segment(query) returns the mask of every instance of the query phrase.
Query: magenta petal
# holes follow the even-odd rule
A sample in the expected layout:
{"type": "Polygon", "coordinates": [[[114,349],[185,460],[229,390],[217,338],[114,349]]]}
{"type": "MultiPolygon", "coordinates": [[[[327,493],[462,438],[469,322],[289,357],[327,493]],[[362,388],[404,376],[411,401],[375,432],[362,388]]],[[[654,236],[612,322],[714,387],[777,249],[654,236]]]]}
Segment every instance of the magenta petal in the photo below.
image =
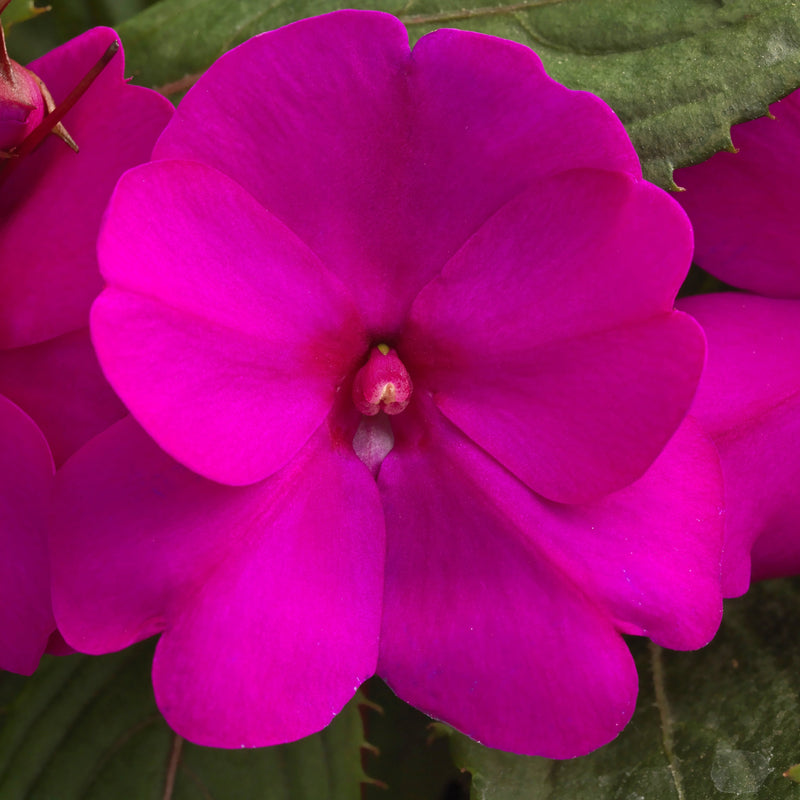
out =
{"type": "Polygon", "coordinates": [[[704,341],[698,325],[687,314],[666,313],[645,322],[528,348],[522,331],[515,354],[513,336],[506,352],[493,355],[470,349],[468,339],[452,349],[451,369],[443,360],[436,371],[427,372],[417,384],[431,392],[437,405],[459,428],[539,494],[558,502],[577,503],[592,500],[630,484],[644,473],[677,428],[690,404],[704,361],[704,341]]]}
{"type": "MultiPolygon", "coordinates": [[[[213,165],[239,182],[318,254],[321,259],[348,287],[364,312],[368,326],[382,328],[398,322],[397,294],[402,279],[393,260],[404,223],[397,216],[398,198],[407,191],[403,168],[407,146],[407,121],[404,73],[410,57],[408,34],[397,18],[378,12],[345,12],[299,22],[252,39],[218,60],[181,103],[178,113],[159,141],[154,156],[160,158],[189,158],[213,165]]],[[[413,260],[402,260],[406,278],[417,290],[424,283],[413,260]]]]}
{"type": "Polygon", "coordinates": [[[693,649],[705,645],[715,634],[722,616],[720,576],[723,540],[723,494],[722,477],[716,448],[694,420],[688,417],[654,463],[639,481],[589,506],[546,505],[548,518],[536,533],[537,540],[575,581],[614,615],[617,625],[623,632],[649,636],[659,645],[676,649],[693,649]]]}
{"type": "Polygon", "coordinates": [[[164,629],[153,666],[157,700],[169,723],[182,735],[200,744],[229,747],[270,745],[307,735],[325,726],[375,668],[379,635],[384,546],[379,497],[368,471],[348,448],[336,449],[324,424],[286,469],[264,482],[244,489],[221,486],[198,477],[164,455],[129,418],[95,439],[59,472],[59,488],[52,541],[54,608],[67,643],[87,652],[114,650],[164,629]]]}
{"type": "Polygon", "coordinates": [[[408,332],[397,345],[418,387],[433,393],[437,404],[454,423],[539,493],[561,502],[582,502],[620,488],[640,477],[675,430],[691,402],[704,359],[703,334],[690,319],[671,313],[674,297],[689,265],[691,234],[684,215],[663,191],[625,176],[589,171],[577,171],[549,178],[516,197],[488,220],[414,301],[408,332]]]}
{"type": "Polygon", "coordinates": [[[548,515],[543,503],[430,408],[423,426],[416,429],[410,410],[399,421],[395,447],[381,466],[379,481],[387,522],[387,565],[379,673],[400,697],[487,745],[516,752],[562,758],[586,753],[614,738],[629,719],[634,706],[638,682],[632,658],[608,611],[599,606],[536,542],[537,527],[548,515]]]}
{"type": "Polygon", "coordinates": [[[2,554],[0,561],[0,669],[31,675],[36,668],[55,627],[50,600],[49,575],[45,528],[50,499],[53,473],[52,459],[44,437],[30,418],[6,398],[0,396],[0,479],[2,486],[0,497],[0,547],[2,554]]]}
{"type": "Polygon", "coordinates": [[[110,382],[137,419],[165,450],[194,471],[224,483],[245,484],[263,479],[287,463],[325,418],[345,377],[365,351],[368,339],[347,292],[298,239],[235,183],[212,168],[187,162],[154,162],[126,173],[114,193],[98,248],[102,269],[109,286],[92,307],[92,334],[101,364],[110,382]]]}
{"type": "MultiPolygon", "coordinates": [[[[116,180],[127,168],[147,160],[156,139],[173,112],[168,100],[152,91],[125,83],[124,65],[120,51],[63,120],[81,150],[77,155],[53,135],[19,165],[0,191],[0,261],[3,265],[0,283],[0,347],[27,346],[87,325],[90,303],[102,287],[96,263],[95,244],[102,215],[116,180]]],[[[96,28],[56,49],[29,65],[45,82],[57,102],[63,100],[117,37],[111,29],[96,28]]]]}
{"type": "Polygon", "coordinates": [[[692,411],[712,437],[720,453],[726,492],[726,552],[723,564],[724,590],[729,597],[744,593],[749,586],[751,547],[753,579],[800,573],[800,358],[800,301],[774,300],[734,293],[685,298],[680,306],[694,315],[703,326],[708,340],[708,361],[692,411]]]}
{"type": "Polygon", "coordinates": [[[679,301],[679,307],[694,316],[702,326],[708,340],[708,361],[692,409],[706,430],[715,438],[791,400],[800,387],[800,302],[767,299],[736,292],[686,297],[679,301]]]}
{"type": "Polygon", "coordinates": [[[80,651],[96,654],[117,650],[162,631],[184,596],[196,590],[199,583],[241,537],[235,522],[223,523],[227,514],[234,518],[258,493],[257,487],[234,490],[199,477],[164,454],[129,415],[87,444],[58,471],[50,538],[54,609],[65,640],[80,651]]]}
{"type": "Polygon", "coordinates": [[[383,337],[397,334],[415,294],[488,217],[535,178],[571,167],[598,167],[640,175],[638,161],[622,125],[607,106],[594,96],[569,91],[549,78],[531,49],[496,38],[462,31],[438,31],[422,38],[410,53],[406,29],[393,17],[375,12],[340,11],[291,25],[251,40],[220,59],[187,95],[154,151],[157,158],[192,158],[212,165],[234,178],[291,228],[352,291],[372,332],[383,337]]]}
{"type": "Polygon", "coordinates": [[[424,272],[432,278],[480,226],[511,198],[545,176],[573,169],[596,168],[642,177],[638,159],[622,124],[602,99],[587,93],[570,91],[547,76],[538,57],[530,48],[499,38],[465,31],[439,29],[419,39],[413,50],[408,80],[411,105],[409,184],[401,209],[410,255],[426,266],[424,272]]]}
{"type": "Polygon", "coordinates": [[[32,417],[45,435],[52,451],[56,466],[60,466],[70,456],[93,437],[123,417],[127,412],[104,378],[90,341],[88,327],[51,340],[27,347],[0,351],[0,391],[22,408],[32,417]]]}
{"type": "Polygon", "coordinates": [[[48,639],[46,650],[46,654],[60,656],[71,655],[77,652],[76,650],[67,644],[58,630],[55,630],[48,639]]]}
{"type": "Polygon", "coordinates": [[[729,557],[725,563],[730,595],[742,594],[748,587],[748,577],[759,580],[800,574],[800,411],[800,392],[791,401],[774,409],[741,430],[717,440],[724,465],[728,500],[729,557]],[[736,559],[755,538],[750,554],[752,573],[748,575],[746,559],[736,559]]]}
{"type": "Polygon", "coordinates": [[[730,134],[738,153],[720,152],[706,162],[675,171],[675,181],[687,190],[676,196],[691,218],[696,238],[696,263],[729,284],[763,294],[780,297],[800,297],[800,227],[797,223],[800,210],[800,91],[796,91],[769,108],[774,119],[765,117],[734,126],[730,134]]]}
{"type": "Polygon", "coordinates": [[[488,219],[447,263],[441,275],[424,288],[412,306],[409,335],[416,350],[425,353],[424,364],[438,360],[448,364],[455,357],[464,362],[517,359],[520,352],[547,343],[645,320],[672,310],[674,301],[691,261],[692,241],[690,228],[684,213],[664,191],[625,175],[593,170],[574,170],[541,180],[513,198],[488,219]]]}

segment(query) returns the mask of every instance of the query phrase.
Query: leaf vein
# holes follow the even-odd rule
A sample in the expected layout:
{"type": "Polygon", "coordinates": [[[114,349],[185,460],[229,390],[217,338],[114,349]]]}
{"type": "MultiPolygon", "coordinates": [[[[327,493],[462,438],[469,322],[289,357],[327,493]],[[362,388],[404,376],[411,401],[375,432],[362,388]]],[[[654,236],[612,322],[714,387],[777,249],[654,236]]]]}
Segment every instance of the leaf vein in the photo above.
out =
{"type": "MultiPolygon", "coordinates": [[[[72,711],[60,736],[50,743],[49,747],[40,749],[41,756],[39,760],[40,766],[39,774],[35,776],[31,788],[31,794],[47,773],[47,769],[65,742],[71,738],[74,730],[78,727],[94,703],[101,697],[107,686],[117,679],[120,673],[130,665],[131,653],[114,665],[110,672],[104,675],[95,686],[72,711]]],[[[71,672],[63,683],[62,690],[68,694],[72,693],[69,685],[79,684],[84,680],[86,671],[92,669],[90,659],[83,657],[77,667],[71,672]]],[[[47,709],[43,709],[37,716],[37,720],[46,715],[47,709]]],[[[30,744],[27,739],[21,744],[26,747],[30,744]]]]}
{"type": "Polygon", "coordinates": [[[175,784],[176,776],[182,753],[184,739],[178,735],[174,734],[172,747],[170,753],[164,787],[163,800],[172,800],[175,784]]]}
{"type": "Polygon", "coordinates": [[[495,6],[486,6],[469,9],[463,8],[459,10],[447,11],[425,14],[398,15],[402,22],[408,26],[417,25],[425,25],[434,23],[494,16],[500,16],[543,6],[562,3],[567,0],[522,0],[522,2],[495,6]]]}
{"type": "Polygon", "coordinates": [[[662,737],[662,746],[667,758],[669,768],[676,791],[678,800],[686,800],[683,788],[683,784],[679,768],[679,761],[674,751],[673,728],[673,720],[666,690],[664,671],[661,648],[651,641],[649,645],[656,703],[660,717],[662,737]]]}
{"type": "Polygon", "coordinates": [[[77,796],[89,796],[91,790],[96,784],[104,768],[121,749],[137,735],[162,719],[160,714],[156,713],[151,715],[122,733],[104,752],[100,753],[90,773],[77,796]]]}
{"type": "Polygon", "coordinates": [[[203,795],[204,800],[215,800],[208,787],[198,774],[184,764],[183,767],[183,772],[195,785],[203,795]]]}

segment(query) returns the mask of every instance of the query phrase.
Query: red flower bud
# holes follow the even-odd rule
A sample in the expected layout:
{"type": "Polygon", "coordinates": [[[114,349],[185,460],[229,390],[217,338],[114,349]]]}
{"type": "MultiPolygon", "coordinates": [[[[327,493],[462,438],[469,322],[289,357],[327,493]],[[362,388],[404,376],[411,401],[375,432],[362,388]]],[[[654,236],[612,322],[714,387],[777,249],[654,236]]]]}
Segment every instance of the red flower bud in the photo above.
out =
{"type": "MultiPolygon", "coordinates": [[[[55,104],[51,95],[39,77],[10,58],[6,48],[4,33],[0,23],[0,156],[7,156],[31,134],[43,120],[44,116],[54,110],[55,104]]],[[[57,122],[52,128],[52,132],[64,140],[73,150],[77,151],[77,146],[61,123],[57,122]]]]}
{"type": "Polygon", "coordinates": [[[38,79],[28,70],[9,58],[5,45],[4,35],[0,26],[0,150],[7,151],[20,143],[41,121],[45,112],[45,99],[40,88],[38,79]]]}

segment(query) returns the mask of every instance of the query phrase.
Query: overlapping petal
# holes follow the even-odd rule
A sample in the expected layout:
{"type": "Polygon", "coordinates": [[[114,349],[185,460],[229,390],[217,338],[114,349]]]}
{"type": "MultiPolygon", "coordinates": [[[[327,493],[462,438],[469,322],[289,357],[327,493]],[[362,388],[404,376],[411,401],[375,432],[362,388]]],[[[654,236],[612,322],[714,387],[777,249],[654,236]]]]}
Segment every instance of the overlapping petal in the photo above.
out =
{"type": "Polygon", "coordinates": [[[726,562],[726,591],[733,596],[742,594],[748,589],[748,579],[759,580],[800,574],[800,499],[798,492],[800,476],[800,399],[796,395],[792,400],[767,413],[746,433],[742,431],[719,441],[725,470],[730,540],[726,562]],[[739,550],[752,544],[748,558],[739,550]]]}
{"type": "Polygon", "coordinates": [[[396,18],[381,13],[344,11],[297,23],[249,41],[220,59],[186,97],[155,149],[156,158],[193,158],[215,166],[239,182],[300,237],[351,290],[376,336],[396,335],[414,295],[488,217],[536,177],[576,166],[594,166],[640,174],[637,158],[618,119],[596,96],[571,92],[550,79],[529,48],[462,31],[438,31],[423,38],[410,53],[406,30],[396,18]]]}
{"type": "Polygon", "coordinates": [[[762,294],[778,297],[800,297],[800,229],[797,224],[800,205],[800,90],[769,107],[771,117],[764,117],[732,127],[731,136],[738,153],[720,152],[704,163],[675,171],[675,181],[686,190],[676,196],[691,218],[696,238],[696,263],[727,283],[762,294]]]}
{"type": "MultiPolygon", "coordinates": [[[[173,112],[169,101],[154,92],[125,83],[122,53],[117,54],[63,121],[81,149],[78,155],[52,135],[31,156],[25,157],[3,185],[0,195],[0,264],[0,348],[32,345],[87,325],[90,304],[103,285],[96,266],[95,245],[101,218],[114,185],[124,170],[147,159],[157,137],[173,112]]],[[[64,99],[118,36],[110,29],[96,28],[56,49],[29,65],[45,82],[57,103],[64,99]]]]}
{"type": "Polygon", "coordinates": [[[236,183],[210,167],[195,163],[164,161],[133,169],[121,180],[112,199],[98,249],[103,274],[109,285],[92,308],[92,334],[101,365],[114,388],[139,421],[165,450],[195,471],[223,483],[244,484],[261,480],[286,464],[325,418],[345,377],[366,351],[367,341],[361,320],[346,290],[298,239],[236,183]]]}
{"type": "Polygon", "coordinates": [[[708,361],[692,411],[711,435],[720,453],[726,492],[726,550],[723,565],[723,589],[728,597],[743,594],[749,587],[752,549],[752,574],[755,579],[795,574],[800,570],[800,390],[800,302],[765,298],[735,293],[684,298],[679,305],[697,317],[708,337],[708,361]]]}
{"type": "Polygon", "coordinates": [[[647,635],[665,646],[687,649],[704,645],[715,633],[722,611],[719,577],[722,542],[721,481],[715,448],[694,422],[687,422],[645,476],[639,482],[591,506],[561,506],[536,497],[423,402],[423,421],[403,418],[394,450],[381,467],[379,484],[387,518],[387,568],[380,673],[401,696],[434,716],[442,717],[489,746],[561,757],[584,753],[616,735],[635,699],[635,679],[619,631],[647,635]]]}
{"type": "Polygon", "coordinates": [[[32,417],[46,437],[57,467],[88,441],[124,416],[127,411],[103,377],[90,341],[88,328],[84,328],[29,347],[0,350],[0,391],[32,417]]]}
{"type": "Polygon", "coordinates": [[[703,365],[704,345],[701,330],[687,317],[671,312],[675,294],[688,268],[692,239],[684,214],[663,192],[626,176],[590,171],[573,171],[543,181],[517,197],[487,221],[415,300],[407,330],[397,347],[410,366],[417,386],[433,393],[436,403],[453,422],[538,492],[560,502],[582,502],[620,488],[640,477],[678,426],[690,404],[703,365]]]}
{"type": "Polygon", "coordinates": [[[716,447],[695,420],[688,417],[647,472],[637,482],[592,504],[581,506],[544,505],[546,513],[532,535],[573,580],[612,614],[620,631],[647,636],[660,645],[675,649],[692,649],[705,645],[715,634],[723,612],[720,578],[724,528],[723,481],[716,447]]]}
{"type": "Polygon", "coordinates": [[[673,309],[675,297],[691,262],[692,238],[687,218],[667,194],[650,184],[619,173],[576,169],[545,178],[520,192],[488,219],[447,263],[441,275],[425,288],[415,302],[404,341],[412,338],[424,364],[451,360],[462,341],[465,349],[477,349],[480,358],[492,354],[502,359],[507,352],[643,321],[673,309]]]}
{"type": "Polygon", "coordinates": [[[250,487],[224,487],[195,475],[164,454],[129,417],[92,441],[59,472],[56,514],[51,537],[54,605],[59,626],[68,643],[86,652],[108,652],[163,630],[154,665],[154,684],[159,705],[172,727],[197,743],[223,747],[262,746],[304,736],[326,725],[375,668],[379,634],[384,549],[382,520],[375,482],[351,451],[336,444],[324,423],[290,465],[267,481],[250,487]]]}
{"type": "Polygon", "coordinates": [[[49,508],[54,468],[49,449],[43,435],[29,417],[5,397],[0,396],[0,474],[2,485],[0,493],[0,634],[0,669],[29,675],[36,669],[55,625],[51,608],[48,561],[46,545],[46,519],[49,508]]]}
{"type": "MultiPolygon", "coordinates": [[[[158,143],[154,155],[158,158],[192,158],[213,165],[235,179],[301,238],[350,289],[364,313],[369,326],[381,326],[403,282],[392,260],[405,222],[397,217],[398,197],[407,191],[403,166],[409,154],[403,71],[407,69],[409,56],[408,36],[402,23],[387,14],[346,12],[327,16],[324,27],[315,20],[302,21],[246,42],[217,61],[182,101],[179,112],[158,143]]],[[[420,285],[414,260],[402,263],[409,282],[420,285]]]]}
{"type": "Polygon", "coordinates": [[[396,435],[395,448],[383,464],[378,480],[387,523],[386,584],[379,673],[400,697],[434,717],[442,718],[484,744],[501,749],[564,758],[587,752],[616,737],[633,712],[638,684],[632,658],[610,615],[541,548],[532,532],[548,517],[539,500],[443,419],[435,409],[429,407],[422,422],[405,415],[396,435]]]}
{"type": "Polygon", "coordinates": [[[502,39],[466,31],[442,29],[422,37],[413,48],[408,76],[411,126],[409,180],[400,213],[408,243],[407,260],[419,260],[426,265],[425,273],[432,277],[499,208],[545,176],[573,169],[596,168],[641,178],[640,164],[626,132],[612,110],[595,95],[568,90],[546,74],[538,57],[529,48],[502,39]]]}

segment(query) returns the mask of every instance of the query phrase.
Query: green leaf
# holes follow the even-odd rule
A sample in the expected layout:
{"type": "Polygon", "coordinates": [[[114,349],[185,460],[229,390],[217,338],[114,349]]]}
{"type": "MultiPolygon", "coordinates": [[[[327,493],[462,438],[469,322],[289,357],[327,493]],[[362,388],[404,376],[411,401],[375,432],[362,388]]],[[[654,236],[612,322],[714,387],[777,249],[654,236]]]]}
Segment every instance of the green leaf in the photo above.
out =
{"type": "Polygon", "coordinates": [[[456,27],[489,33],[522,42],[538,52],[551,75],[570,87],[591,90],[608,101],[624,122],[640,155],[647,178],[671,189],[673,168],[700,162],[719,150],[730,147],[730,125],[766,114],[768,105],[800,85],[800,3],[790,0],[524,0],[496,5],[487,0],[378,0],[374,2],[338,0],[279,0],[266,4],[261,0],[222,3],[217,0],[163,0],[119,28],[136,81],[175,93],[185,89],[222,53],[256,33],[341,7],[376,8],[397,14],[407,25],[412,41],[436,27],[456,27]]]}
{"type": "Polygon", "coordinates": [[[795,764],[787,770],[784,774],[784,776],[797,783],[800,783],[800,764],[795,764]]]}
{"type": "Polygon", "coordinates": [[[719,279],[702,270],[699,266],[693,264],[679,291],[679,297],[686,297],[700,294],[715,293],[727,291],[735,291],[735,287],[730,286],[719,279]]]}
{"type": "Polygon", "coordinates": [[[440,733],[438,726],[422,713],[398,699],[380,679],[372,677],[362,689],[372,706],[365,712],[365,732],[371,747],[367,759],[367,770],[377,783],[365,787],[364,800],[465,800],[468,796],[468,778],[456,768],[450,755],[448,738],[440,733]]]}
{"type": "Polygon", "coordinates": [[[516,756],[483,747],[456,733],[451,744],[456,763],[472,772],[474,800],[679,800],[720,800],[743,796],[751,800],[780,800],[798,797],[796,784],[783,774],[800,759],[800,653],[793,625],[800,602],[800,580],[767,582],[754,587],[746,597],[728,602],[722,628],[710,646],[691,654],[666,651],[638,640],[634,641],[640,677],[640,695],[634,719],[617,740],[586,757],[560,762],[516,756]]]}
{"type": "Polygon", "coordinates": [[[2,21],[6,34],[13,25],[30,20],[47,11],[47,7],[37,7],[33,0],[12,0],[2,14],[2,21]]]}
{"type": "MultiPolygon", "coordinates": [[[[194,746],[172,733],[157,711],[150,686],[151,643],[145,643],[116,654],[100,657],[72,656],[45,659],[36,674],[22,683],[13,681],[17,696],[0,716],[0,796],[5,800],[105,800],[112,798],[134,798],[138,800],[231,800],[240,798],[266,800],[351,800],[360,796],[360,785],[366,778],[361,766],[363,728],[356,699],[350,703],[325,731],[292,744],[254,750],[221,750],[194,746]]],[[[1,682],[0,699],[9,694],[1,682]]]]}
{"type": "Polygon", "coordinates": [[[103,25],[114,27],[148,7],[155,0],[51,0],[50,5],[43,0],[39,0],[40,7],[31,13],[29,7],[33,7],[33,0],[12,0],[8,10],[3,15],[3,21],[7,24],[9,20],[18,21],[33,19],[29,24],[15,26],[9,36],[9,51],[12,57],[19,62],[25,64],[92,27],[103,25]],[[7,15],[13,11],[13,17],[7,15]]]}

